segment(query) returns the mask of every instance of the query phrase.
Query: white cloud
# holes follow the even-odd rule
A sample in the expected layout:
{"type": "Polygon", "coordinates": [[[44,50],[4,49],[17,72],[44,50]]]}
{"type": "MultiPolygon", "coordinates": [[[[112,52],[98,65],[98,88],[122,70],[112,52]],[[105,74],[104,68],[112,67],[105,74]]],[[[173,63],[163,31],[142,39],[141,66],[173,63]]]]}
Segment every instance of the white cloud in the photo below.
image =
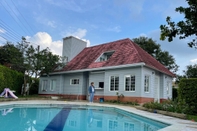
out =
{"type": "Polygon", "coordinates": [[[0,29],[0,33],[2,33],[2,34],[7,32],[3,29],[1,27],[0,29]]]}
{"type": "Polygon", "coordinates": [[[49,27],[56,28],[57,26],[56,22],[54,20],[50,20],[49,16],[47,19],[46,15],[45,15],[41,13],[40,14],[38,13],[33,14],[35,15],[35,18],[36,22],[40,23],[41,24],[49,27]]]}
{"type": "Polygon", "coordinates": [[[56,28],[55,22],[53,21],[49,21],[48,20],[47,25],[53,28],[56,28]]]}
{"type": "Polygon", "coordinates": [[[80,38],[80,39],[84,37],[85,36],[86,36],[87,31],[88,30],[79,28],[75,31],[71,31],[66,33],[66,36],[74,36],[80,38]]]}
{"type": "Polygon", "coordinates": [[[193,64],[197,64],[197,58],[195,59],[190,60],[191,63],[193,64]]]}
{"type": "Polygon", "coordinates": [[[34,46],[40,45],[40,48],[41,50],[46,48],[48,47],[52,53],[56,54],[61,56],[62,54],[62,48],[63,42],[59,40],[57,41],[52,41],[52,38],[48,33],[44,32],[39,32],[32,37],[28,36],[26,37],[27,41],[31,42],[34,46]]]}
{"type": "Polygon", "coordinates": [[[87,46],[89,47],[90,45],[90,41],[86,39],[83,38],[86,36],[87,30],[85,29],[78,28],[78,29],[74,31],[75,30],[70,29],[70,31],[65,33],[61,33],[63,34],[63,37],[72,36],[76,37],[77,38],[87,42],[87,46]]]}
{"type": "Polygon", "coordinates": [[[90,45],[90,41],[85,39],[82,39],[82,40],[87,42],[87,47],[91,46],[90,45]]]}
{"type": "Polygon", "coordinates": [[[107,31],[117,32],[117,33],[121,31],[121,27],[119,26],[114,26],[116,27],[108,28],[107,31]]]}
{"type": "Polygon", "coordinates": [[[143,33],[141,33],[140,36],[145,37],[147,37],[147,35],[143,33]]]}

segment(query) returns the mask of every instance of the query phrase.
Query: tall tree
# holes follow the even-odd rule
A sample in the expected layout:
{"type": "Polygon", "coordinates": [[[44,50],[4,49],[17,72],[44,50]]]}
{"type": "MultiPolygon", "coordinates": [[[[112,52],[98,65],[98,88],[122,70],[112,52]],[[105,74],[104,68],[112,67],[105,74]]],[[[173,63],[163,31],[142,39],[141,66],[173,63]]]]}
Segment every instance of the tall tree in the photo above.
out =
{"type": "MultiPolygon", "coordinates": [[[[54,55],[50,50],[49,48],[44,49],[40,51],[39,46],[38,47],[34,47],[27,42],[26,41],[26,40],[23,36],[21,43],[18,43],[18,48],[23,52],[24,58],[25,75],[24,80],[24,84],[23,95],[25,95],[26,85],[28,76],[34,77],[37,78],[42,74],[44,73],[49,74],[59,62],[60,61],[60,57],[58,55],[54,55]]],[[[29,83],[31,83],[30,81],[29,83]]]]}
{"type": "Polygon", "coordinates": [[[23,55],[18,48],[15,47],[14,44],[7,42],[4,46],[0,47],[0,64],[4,65],[20,72],[23,72],[23,55]]]}
{"type": "Polygon", "coordinates": [[[60,63],[60,56],[56,55],[55,55],[51,52],[49,48],[44,49],[40,51],[39,46],[38,47],[34,47],[28,43],[24,37],[22,37],[22,39],[21,43],[18,43],[17,47],[19,48],[22,53],[23,51],[24,59],[24,66],[28,76],[34,76],[35,78],[39,77],[41,72],[43,73],[43,72],[47,74],[53,70],[55,66],[55,65],[60,63]]]}
{"type": "Polygon", "coordinates": [[[184,72],[186,77],[189,78],[197,78],[197,64],[193,64],[195,65],[189,65],[185,68],[187,68],[184,72]]]}
{"type": "Polygon", "coordinates": [[[168,54],[170,53],[166,51],[162,51],[159,44],[156,43],[156,41],[154,41],[150,38],[144,37],[140,37],[138,38],[134,38],[133,41],[146,51],[148,53],[161,63],[165,66],[170,70],[175,73],[176,73],[176,70],[177,72],[179,66],[175,63],[175,60],[172,55],[168,54]]]}
{"type": "Polygon", "coordinates": [[[165,40],[167,37],[169,42],[173,41],[173,37],[174,39],[178,34],[179,39],[184,39],[188,37],[193,36],[190,38],[191,40],[192,41],[188,42],[189,47],[193,48],[191,47],[197,48],[197,0],[186,0],[187,4],[188,2],[188,7],[185,7],[185,8],[181,6],[175,9],[176,12],[180,12],[179,13],[184,15],[184,20],[177,22],[178,23],[173,22],[169,16],[166,19],[167,25],[161,25],[160,27],[161,33],[160,38],[161,40],[165,40]]]}

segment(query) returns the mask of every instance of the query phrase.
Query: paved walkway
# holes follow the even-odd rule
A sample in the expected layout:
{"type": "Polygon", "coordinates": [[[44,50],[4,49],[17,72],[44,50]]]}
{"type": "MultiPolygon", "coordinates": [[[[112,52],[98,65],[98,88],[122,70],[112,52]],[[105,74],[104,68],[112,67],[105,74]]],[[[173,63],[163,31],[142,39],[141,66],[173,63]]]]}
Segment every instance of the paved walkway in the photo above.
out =
{"type": "Polygon", "coordinates": [[[10,101],[2,102],[1,101],[0,106],[14,104],[68,104],[85,105],[103,106],[112,107],[114,107],[131,112],[139,115],[147,117],[152,119],[157,120],[162,122],[171,124],[171,126],[169,126],[158,131],[197,131],[197,122],[190,121],[172,117],[159,114],[147,112],[145,111],[139,110],[133,107],[117,105],[104,104],[100,103],[89,103],[85,101],[81,102],[82,101],[65,101],[47,100],[29,100],[27,101],[10,101]]]}

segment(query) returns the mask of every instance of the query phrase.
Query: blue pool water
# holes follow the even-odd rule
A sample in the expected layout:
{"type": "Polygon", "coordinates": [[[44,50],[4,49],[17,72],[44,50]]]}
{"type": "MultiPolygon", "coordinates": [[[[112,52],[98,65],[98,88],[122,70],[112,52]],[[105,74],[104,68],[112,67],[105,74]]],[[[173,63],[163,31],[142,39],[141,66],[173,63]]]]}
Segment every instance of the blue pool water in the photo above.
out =
{"type": "Polygon", "coordinates": [[[0,131],[155,131],[164,128],[170,125],[156,121],[127,112],[116,108],[104,107],[89,106],[67,105],[25,105],[27,106],[21,105],[14,105],[12,106],[0,107],[1,114],[0,117],[0,131]]]}

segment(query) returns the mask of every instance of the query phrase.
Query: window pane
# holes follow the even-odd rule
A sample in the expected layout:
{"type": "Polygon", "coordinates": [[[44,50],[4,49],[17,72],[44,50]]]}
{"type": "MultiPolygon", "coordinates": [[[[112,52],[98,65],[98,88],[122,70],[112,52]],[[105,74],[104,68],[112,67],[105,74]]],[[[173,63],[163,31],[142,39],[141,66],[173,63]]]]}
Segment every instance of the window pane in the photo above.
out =
{"type": "Polygon", "coordinates": [[[56,80],[51,80],[50,90],[53,91],[55,90],[56,86],[56,80]]]}
{"type": "Polygon", "coordinates": [[[110,79],[110,90],[113,91],[120,89],[119,88],[119,77],[117,76],[111,76],[110,79]]]}
{"type": "Polygon", "coordinates": [[[129,75],[125,76],[125,91],[135,91],[135,76],[133,75],[129,75]]]}
{"type": "Polygon", "coordinates": [[[150,84],[149,80],[150,82],[149,78],[151,78],[149,76],[145,76],[144,81],[144,90],[145,92],[149,92],[149,82],[150,84]]]}
{"type": "Polygon", "coordinates": [[[99,82],[99,88],[104,88],[104,82],[99,82]]]}
{"type": "Polygon", "coordinates": [[[47,80],[43,80],[42,85],[42,91],[47,91],[47,83],[48,81],[47,80]]]}
{"type": "Polygon", "coordinates": [[[79,79],[71,79],[71,85],[74,85],[79,84],[79,79]]]}

